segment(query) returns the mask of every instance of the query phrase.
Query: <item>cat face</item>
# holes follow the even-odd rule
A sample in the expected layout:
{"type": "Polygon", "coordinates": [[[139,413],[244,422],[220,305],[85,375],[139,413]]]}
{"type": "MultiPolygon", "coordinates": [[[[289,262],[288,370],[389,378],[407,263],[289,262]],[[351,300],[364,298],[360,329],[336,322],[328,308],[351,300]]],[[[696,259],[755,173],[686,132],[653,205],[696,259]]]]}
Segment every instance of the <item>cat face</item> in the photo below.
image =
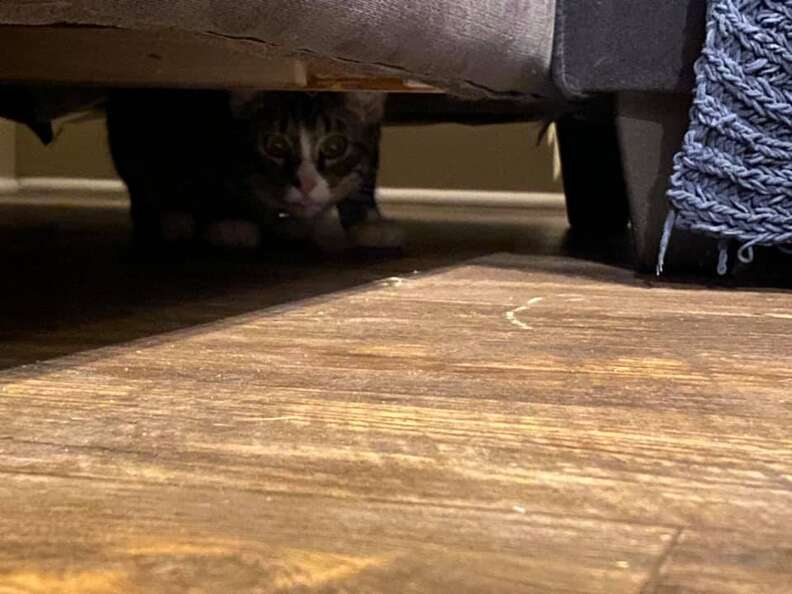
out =
{"type": "Polygon", "coordinates": [[[231,111],[244,132],[241,161],[247,194],[266,207],[302,219],[314,218],[333,205],[373,183],[376,173],[380,124],[384,106],[384,96],[371,93],[290,93],[268,92],[246,93],[234,92],[231,97],[231,111]]]}

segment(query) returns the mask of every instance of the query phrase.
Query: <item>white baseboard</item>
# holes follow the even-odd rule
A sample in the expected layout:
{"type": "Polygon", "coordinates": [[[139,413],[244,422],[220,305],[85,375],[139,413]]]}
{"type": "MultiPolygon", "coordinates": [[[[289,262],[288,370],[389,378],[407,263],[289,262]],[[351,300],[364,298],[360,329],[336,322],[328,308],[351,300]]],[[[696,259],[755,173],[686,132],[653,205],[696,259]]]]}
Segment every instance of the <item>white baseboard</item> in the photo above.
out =
{"type": "MultiPolygon", "coordinates": [[[[403,188],[379,188],[378,193],[378,200],[385,204],[394,204],[432,206],[455,206],[496,208],[564,209],[563,193],[516,192],[500,191],[441,189],[403,188]]],[[[123,182],[115,179],[64,178],[46,177],[31,177],[14,180],[0,179],[0,193],[36,194],[44,200],[44,195],[71,193],[78,192],[82,194],[81,199],[89,200],[101,196],[101,201],[105,203],[110,195],[116,195],[118,199],[126,199],[126,192],[123,182]]]]}
{"type": "Polygon", "coordinates": [[[18,179],[19,191],[28,193],[41,192],[78,192],[91,194],[96,193],[125,193],[125,187],[122,181],[114,179],[73,178],[55,177],[24,177],[18,179]]]}
{"type": "Polygon", "coordinates": [[[13,193],[17,193],[20,189],[20,184],[16,178],[4,178],[0,177],[0,194],[13,193]]]}
{"type": "Polygon", "coordinates": [[[397,204],[480,207],[495,208],[530,208],[549,209],[564,208],[564,196],[560,193],[521,192],[445,189],[398,188],[379,188],[378,193],[378,199],[385,204],[397,204]]]}

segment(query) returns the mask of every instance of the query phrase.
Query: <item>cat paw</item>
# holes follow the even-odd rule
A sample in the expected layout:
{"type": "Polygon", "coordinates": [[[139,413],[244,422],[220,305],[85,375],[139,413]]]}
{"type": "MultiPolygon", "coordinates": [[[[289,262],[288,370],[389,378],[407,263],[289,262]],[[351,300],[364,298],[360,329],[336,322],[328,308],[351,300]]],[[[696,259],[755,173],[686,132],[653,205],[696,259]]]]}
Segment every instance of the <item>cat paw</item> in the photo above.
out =
{"type": "Polygon", "coordinates": [[[334,209],[323,214],[314,221],[311,231],[311,241],[325,253],[335,253],[342,252],[349,247],[349,240],[341,224],[337,213],[334,209]]]}
{"type": "Polygon", "coordinates": [[[185,242],[194,239],[196,231],[196,223],[194,218],[190,213],[174,211],[163,213],[160,217],[160,226],[162,239],[166,242],[171,243],[185,242]]]}
{"type": "Polygon", "coordinates": [[[349,238],[356,247],[374,249],[398,249],[402,247],[404,243],[404,234],[399,225],[391,221],[381,219],[373,221],[369,221],[355,226],[349,229],[349,238]]]}
{"type": "Polygon", "coordinates": [[[224,248],[233,248],[254,249],[260,245],[261,237],[258,225],[248,221],[236,220],[227,220],[209,224],[206,230],[206,239],[212,246],[224,248]]]}

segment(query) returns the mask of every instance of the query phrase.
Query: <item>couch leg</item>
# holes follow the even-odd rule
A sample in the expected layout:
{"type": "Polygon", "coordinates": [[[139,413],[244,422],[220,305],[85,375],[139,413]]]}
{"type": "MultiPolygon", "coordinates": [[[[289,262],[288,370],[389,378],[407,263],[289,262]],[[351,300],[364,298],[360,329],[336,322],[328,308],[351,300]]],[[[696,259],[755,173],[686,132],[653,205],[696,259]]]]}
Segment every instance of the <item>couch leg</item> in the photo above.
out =
{"type": "MultiPolygon", "coordinates": [[[[617,98],[617,127],[628,194],[637,268],[644,273],[654,271],[657,261],[658,249],[663,226],[668,210],[666,194],[673,164],[673,157],[680,147],[689,122],[691,96],[653,93],[620,93],[617,98]]],[[[699,269],[713,266],[714,256],[713,241],[676,230],[673,235],[667,259],[675,270],[699,269]]]]}
{"type": "Polygon", "coordinates": [[[564,116],[556,122],[568,221],[573,232],[589,236],[601,236],[624,231],[628,224],[629,214],[617,132],[612,113],[600,117],[588,117],[584,114],[572,114],[564,116]]]}

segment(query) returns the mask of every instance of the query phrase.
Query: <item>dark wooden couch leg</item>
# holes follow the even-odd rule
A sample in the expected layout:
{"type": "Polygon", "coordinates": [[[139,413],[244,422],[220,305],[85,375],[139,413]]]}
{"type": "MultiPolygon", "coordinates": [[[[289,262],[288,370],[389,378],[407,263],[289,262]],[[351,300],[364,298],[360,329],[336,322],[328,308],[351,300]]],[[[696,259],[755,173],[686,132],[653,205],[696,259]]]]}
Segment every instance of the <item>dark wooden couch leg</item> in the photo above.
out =
{"type": "Polygon", "coordinates": [[[654,270],[657,260],[658,248],[663,226],[668,210],[666,194],[674,156],[681,146],[688,124],[690,97],[685,95],[638,93],[621,93],[617,99],[617,124],[629,201],[637,267],[644,272],[654,270]]]}
{"type": "Polygon", "coordinates": [[[611,111],[603,116],[586,117],[586,113],[566,115],[556,122],[568,221],[573,232],[583,235],[596,237],[623,232],[628,224],[629,214],[617,132],[615,122],[611,111]]]}

